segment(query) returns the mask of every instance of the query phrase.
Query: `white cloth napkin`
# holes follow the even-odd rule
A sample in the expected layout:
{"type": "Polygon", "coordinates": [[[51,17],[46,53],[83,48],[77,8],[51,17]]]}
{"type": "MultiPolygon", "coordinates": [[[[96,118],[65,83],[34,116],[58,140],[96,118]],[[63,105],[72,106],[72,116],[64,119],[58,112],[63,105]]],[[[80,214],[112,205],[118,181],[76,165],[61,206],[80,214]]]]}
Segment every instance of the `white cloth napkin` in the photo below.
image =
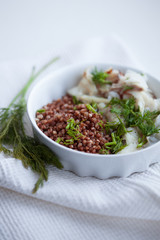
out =
{"type": "MultiPolygon", "coordinates": [[[[49,169],[49,179],[39,191],[33,195],[31,191],[38,176],[29,169],[27,170],[22,166],[21,161],[5,156],[1,152],[0,157],[0,240],[20,239],[27,240],[46,239],[44,240],[79,239],[107,239],[111,240],[124,239],[152,239],[156,240],[160,239],[160,164],[154,164],[146,172],[134,174],[127,178],[116,178],[104,180],[100,180],[92,177],[78,177],[73,173],[51,167],[49,169]]],[[[51,71],[68,64],[83,62],[102,62],[118,64],[142,68],[132,55],[127,47],[116,36],[111,36],[104,39],[99,38],[87,40],[86,42],[77,44],[61,51],[53,51],[52,56],[58,54],[61,58],[55,65],[47,71],[51,71]]],[[[19,61],[0,63],[0,107],[5,107],[23,85],[30,73],[31,68],[33,65],[33,60],[28,61],[19,61]]],[[[36,59],[38,65],[45,61],[52,54],[48,54],[44,58],[36,59]]],[[[28,130],[29,131],[30,126],[27,122],[28,130]]]]}

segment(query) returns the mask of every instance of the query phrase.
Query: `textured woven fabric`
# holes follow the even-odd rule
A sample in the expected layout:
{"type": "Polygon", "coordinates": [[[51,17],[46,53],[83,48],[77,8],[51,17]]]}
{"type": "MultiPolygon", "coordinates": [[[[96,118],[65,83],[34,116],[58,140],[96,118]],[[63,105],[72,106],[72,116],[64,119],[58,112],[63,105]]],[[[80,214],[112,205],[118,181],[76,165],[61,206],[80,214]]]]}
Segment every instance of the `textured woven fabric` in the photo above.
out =
{"type": "MultiPolygon", "coordinates": [[[[160,164],[154,164],[148,170],[143,173],[135,174],[127,178],[116,178],[105,180],[101,180],[90,177],[81,178],[70,172],[53,168],[49,168],[49,179],[39,191],[33,195],[31,191],[38,176],[29,169],[27,170],[22,166],[21,161],[0,154],[0,240],[21,239],[27,240],[42,239],[48,240],[52,239],[56,240],[67,239],[107,239],[111,240],[124,239],[153,239],[158,240],[160,233],[160,164]]],[[[132,55],[123,43],[115,37],[109,37],[105,39],[93,39],[86,42],[72,46],[62,51],[53,51],[53,56],[60,52],[61,60],[47,71],[52,71],[64,65],[81,62],[102,62],[126,65],[138,68],[139,64],[132,56],[132,55]]],[[[0,80],[1,84],[0,93],[0,107],[7,105],[12,98],[23,85],[29,75],[34,60],[31,61],[20,61],[0,63],[0,80]]],[[[35,60],[39,65],[51,56],[49,53],[46,57],[35,60]]],[[[26,118],[27,132],[31,132],[30,124],[26,118]]]]}

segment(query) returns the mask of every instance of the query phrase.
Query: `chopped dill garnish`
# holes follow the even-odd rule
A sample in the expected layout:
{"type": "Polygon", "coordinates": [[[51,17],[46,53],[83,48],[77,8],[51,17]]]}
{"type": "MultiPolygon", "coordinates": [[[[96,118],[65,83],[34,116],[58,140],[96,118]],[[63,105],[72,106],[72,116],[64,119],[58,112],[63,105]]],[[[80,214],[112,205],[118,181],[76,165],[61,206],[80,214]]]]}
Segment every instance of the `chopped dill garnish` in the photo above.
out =
{"type": "MultiPolygon", "coordinates": [[[[138,129],[139,137],[137,148],[141,147],[147,143],[147,136],[150,136],[155,133],[158,133],[160,130],[157,126],[156,128],[154,121],[156,118],[160,113],[160,111],[152,111],[152,112],[148,110],[146,111],[142,114],[140,111],[139,107],[137,107],[135,98],[131,97],[133,98],[126,99],[122,99],[114,98],[106,105],[106,107],[110,107],[110,111],[117,117],[117,121],[115,122],[106,122],[104,126],[107,134],[111,135],[113,141],[105,143],[99,153],[110,154],[115,154],[123,149],[127,146],[126,141],[124,137],[127,132],[132,132],[127,130],[128,127],[135,127],[138,129]]],[[[102,127],[102,126],[101,122],[97,123],[102,127]]]]}
{"type": "Polygon", "coordinates": [[[115,154],[123,149],[127,146],[124,142],[122,138],[119,136],[118,136],[116,132],[112,132],[111,137],[112,135],[112,142],[105,143],[104,146],[105,148],[113,154],[115,154]]]}
{"type": "Polygon", "coordinates": [[[92,80],[95,84],[100,84],[101,85],[106,84],[110,84],[111,86],[112,82],[107,80],[107,77],[110,75],[108,74],[107,73],[102,71],[98,71],[96,67],[92,73],[92,77],[93,75],[92,80]]]}
{"type": "Polygon", "coordinates": [[[69,129],[74,130],[76,127],[77,129],[78,123],[77,124],[73,118],[69,118],[71,119],[67,120],[68,123],[66,127],[67,131],[69,129]]]}
{"type": "Polygon", "coordinates": [[[83,135],[78,131],[78,127],[74,129],[69,129],[67,132],[68,135],[72,137],[73,140],[77,140],[83,135]]]}
{"type": "Polygon", "coordinates": [[[61,143],[59,142],[63,141],[63,139],[59,137],[58,137],[56,141],[57,143],[61,143]]]}
{"type": "Polygon", "coordinates": [[[78,100],[76,96],[72,96],[73,104],[77,105],[81,103],[82,102],[78,100]]]}
{"type": "Polygon", "coordinates": [[[133,90],[135,88],[133,86],[125,85],[123,87],[123,92],[130,90],[133,90]]]}
{"type": "Polygon", "coordinates": [[[144,135],[141,139],[141,136],[138,140],[138,143],[137,148],[140,148],[147,143],[147,140],[145,136],[144,135]]]}
{"type": "Polygon", "coordinates": [[[63,141],[63,144],[68,145],[74,144],[74,139],[70,139],[63,141]]]}
{"type": "Polygon", "coordinates": [[[155,126],[154,121],[154,120],[160,113],[160,111],[155,111],[151,112],[148,110],[144,112],[143,116],[141,115],[140,114],[139,119],[135,119],[137,120],[137,123],[136,123],[139,128],[145,137],[146,136],[150,136],[155,133],[158,133],[160,129],[159,128],[155,126]]]}
{"type": "Polygon", "coordinates": [[[63,167],[58,158],[48,147],[38,142],[38,140],[26,135],[25,126],[23,122],[23,118],[26,111],[26,103],[25,96],[28,89],[34,80],[48,67],[59,58],[55,58],[41,68],[39,71],[35,72],[35,69],[33,69],[32,73],[27,83],[22,89],[14,98],[7,108],[1,108],[0,111],[0,152],[21,160],[25,168],[29,167],[36,173],[38,173],[39,177],[36,183],[32,192],[35,193],[39,187],[43,185],[44,180],[47,181],[48,175],[47,165],[51,165],[55,166],[60,169],[63,167]]]}
{"type": "Polygon", "coordinates": [[[97,112],[98,107],[96,102],[92,101],[90,104],[97,112]]]}
{"type": "Polygon", "coordinates": [[[111,133],[112,141],[113,142],[109,142],[104,144],[105,146],[105,147],[113,145],[116,145],[116,141],[114,132],[111,133]]]}
{"type": "Polygon", "coordinates": [[[79,123],[76,123],[74,119],[72,118],[71,118],[67,121],[68,123],[66,127],[67,133],[71,138],[72,139],[66,140],[63,142],[65,145],[73,144],[75,140],[76,141],[79,140],[80,137],[84,135],[83,134],[79,132],[79,123]]]}
{"type": "Polygon", "coordinates": [[[134,98],[124,99],[122,100],[117,98],[113,98],[108,105],[109,106],[110,104],[111,108],[111,112],[116,114],[123,118],[126,125],[126,127],[138,127],[138,128],[145,137],[148,136],[149,136],[155,133],[158,133],[160,129],[156,127],[154,123],[154,119],[160,114],[160,111],[152,111],[152,112],[148,110],[144,112],[144,114],[141,113],[139,108],[137,106],[136,108],[136,103],[134,98]]]}
{"type": "Polygon", "coordinates": [[[104,126],[104,123],[101,119],[98,123],[98,124],[102,129],[103,131],[104,127],[103,124],[104,126]]]}
{"type": "Polygon", "coordinates": [[[99,154],[111,154],[108,152],[110,151],[104,148],[102,148],[99,150],[99,154]]]}
{"type": "Polygon", "coordinates": [[[119,125],[119,123],[117,122],[107,122],[105,125],[105,126],[106,131],[109,135],[110,131],[112,131],[116,130],[119,125]]]}
{"type": "Polygon", "coordinates": [[[107,133],[111,133],[111,132],[115,131],[117,135],[121,137],[122,136],[126,133],[127,133],[127,130],[122,120],[117,116],[117,117],[119,121],[120,122],[108,122],[105,124],[105,128],[107,133]]]}
{"type": "Polygon", "coordinates": [[[116,145],[114,145],[114,147],[112,149],[112,153],[116,153],[115,154],[117,153],[123,149],[127,146],[122,139],[118,136],[116,136],[116,145]]]}
{"type": "Polygon", "coordinates": [[[43,109],[40,109],[36,111],[39,113],[43,113],[47,110],[43,109]]]}
{"type": "Polygon", "coordinates": [[[111,153],[114,154],[120,151],[127,146],[124,142],[123,139],[124,134],[127,133],[127,130],[122,120],[117,116],[119,121],[120,122],[107,122],[105,125],[106,132],[109,134],[111,134],[112,140],[112,142],[105,143],[104,146],[106,149],[110,150],[111,153]]]}
{"type": "Polygon", "coordinates": [[[92,112],[94,113],[98,113],[97,112],[90,104],[86,104],[87,109],[92,112]]]}

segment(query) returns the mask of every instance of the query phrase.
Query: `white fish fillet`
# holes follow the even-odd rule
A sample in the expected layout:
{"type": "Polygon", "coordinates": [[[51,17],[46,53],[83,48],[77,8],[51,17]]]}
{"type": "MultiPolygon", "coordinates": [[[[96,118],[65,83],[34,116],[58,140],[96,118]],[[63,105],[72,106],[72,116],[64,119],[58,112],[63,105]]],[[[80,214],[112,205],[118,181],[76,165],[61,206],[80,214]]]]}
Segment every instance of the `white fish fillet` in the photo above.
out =
{"type": "Polygon", "coordinates": [[[90,73],[90,69],[87,69],[84,73],[82,78],[81,80],[77,86],[69,90],[68,89],[68,93],[71,95],[78,96],[85,94],[83,95],[96,96],[97,94],[97,89],[93,81],[92,80],[92,74],[90,73]]]}
{"type": "Polygon", "coordinates": [[[126,140],[126,143],[128,145],[117,154],[122,154],[132,152],[137,151],[138,139],[139,138],[138,131],[134,128],[130,128],[132,127],[126,129],[129,131],[133,131],[131,132],[127,132],[124,136],[124,140],[126,140]]]}
{"type": "Polygon", "coordinates": [[[100,97],[92,96],[85,95],[81,95],[77,96],[76,94],[77,99],[82,101],[84,103],[89,103],[93,102],[98,103],[104,103],[106,104],[110,101],[108,99],[100,97]]]}
{"type": "MultiPolygon", "coordinates": [[[[154,99],[152,93],[147,84],[147,78],[145,75],[143,76],[138,73],[131,71],[127,71],[127,72],[125,75],[125,83],[129,86],[135,85],[143,89],[143,91],[134,91],[132,90],[128,92],[136,99],[137,104],[140,108],[140,110],[143,114],[146,108],[151,111],[160,109],[160,99],[154,99]]],[[[125,96],[125,98],[128,98],[128,96],[125,96]]]]}

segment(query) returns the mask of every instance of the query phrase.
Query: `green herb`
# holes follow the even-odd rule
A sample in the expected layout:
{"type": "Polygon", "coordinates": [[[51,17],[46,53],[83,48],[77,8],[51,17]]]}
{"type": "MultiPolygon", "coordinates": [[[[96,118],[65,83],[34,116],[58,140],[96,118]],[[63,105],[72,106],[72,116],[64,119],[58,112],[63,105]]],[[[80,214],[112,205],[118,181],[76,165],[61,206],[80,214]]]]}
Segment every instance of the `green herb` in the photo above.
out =
{"type": "Polygon", "coordinates": [[[93,101],[89,104],[96,110],[98,109],[97,103],[93,101]]]}
{"type": "Polygon", "coordinates": [[[94,113],[98,113],[97,112],[90,104],[86,104],[87,109],[92,112],[94,113]]]}
{"type": "Polygon", "coordinates": [[[105,147],[113,145],[116,145],[116,141],[115,134],[113,133],[111,134],[112,138],[112,142],[109,142],[104,144],[105,146],[105,147]]]}
{"type": "Polygon", "coordinates": [[[101,150],[100,148],[99,154],[109,154],[109,150],[108,150],[104,148],[102,148],[101,150]]]}
{"type": "Polygon", "coordinates": [[[78,128],[74,128],[76,129],[69,129],[67,132],[68,135],[72,137],[73,140],[79,140],[79,139],[82,135],[78,130],[78,128]]]}
{"type": "Polygon", "coordinates": [[[136,107],[136,103],[134,98],[124,99],[122,100],[117,98],[113,98],[107,106],[108,106],[112,107],[110,111],[116,115],[119,121],[120,122],[108,122],[105,124],[106,132],[107,132],[112,135],[112,142],[106,143],[105,146],[106,149],[110,150],[111,153],[116,153],[126,147],[126,144],[124,143],[123,136],[128,132],[126,128],[129,127],[136,127],[139,129],[141,137],[139,138],[139,142],[137,146],[138,148],[143,146],[143,145],[147,143],[147,139],[146,137],[159,132],[160,129],[156,127],[154,123],[154,119],[160,114],[160,111],[155,111],[151,112],[149,111],[145,111],[143,115],[138,107],[136,107]]]}
{"type": "Polygon", "coordinates": [[[155,126],[154,121],[154,120],[160,113],[160,111],[156,111],[150,112],[151,111],[147,111],[145,112],[144,112],[143,116],[139,114],[139,118],[137,120],[136,118],[136,123],[139,128],[144,136],[150,136],[155,133],[158,133],[160,129],[159,128],[155,126]]]}
{"type": "Polygon", "coordinates": [[[119,106],[112,106],[111,111],[111,113],[115,113],[117,115],[121,113],[121,108],[120,110],[119,106]]]}
{"type": "Polygon", "coordinates": [[[57,143],[61,143],[59,142],[63,141],[63,139],[59,137],[58,137],[56,141],[57,143]]]}
{"type": "Polygon", "coordinates": [[[123,87],[123,92],[130,90],[133,90],[135,88],[133,86],[125,85],[123,87]]]}
{"type": "Polygon", "coordinates": [[[58,143],[62,142],[64,145],[69,145],[74,143],[74,139],[71,139],[65,140],[59,137],[58,137],[56,141],[58,143]]]}
{"type": "Polygon", "coordinates": [[[125,126],[125,125],[120,117],[117,115],[118,120],[119,118],[119,123],[117,129],[117,135],[120,137],[127,133],[128,132],[125,126]]]}
{"type": "Polygon", "coordinates": [[[107,122],[105,125],[106,132],[109,134],[111,131],[115,131],[119,125],[119,122],[107,122]]]}
{"type": "Polygon", "coordinates": [[[67,133],[67,134],[72,138],[68,140],[70,141],[66,140],[65,143],[68,144],[70,142],[72,142],[73,145],[74,141],[79,140],[80,137],[83,136],[79,131],[79,126],[78,124],[80,123],[76,123],[74,119],[72,118],[71,118],[67,121],[68,123],[66,127],[67,133]]]}
{"type": "Polygon", "coordinates": [[[127,130],[123,122],[118,116],[117,114],[117,117],[119,121],[120,122],[108,122],[105,124],[105,128],[107,133],[111,133],[111,132],[115,131],[117,135],[121,137],[122,136],[126,133],[127,133],[127,130]]]}
{"type": "Polygon", "coordinates": [[[136,107],[136,103],[134,98],[124,99],[122,100],[117,98],[113,98],[108,105],[109,106],[110,104],[111,108],[111,112],[116,114],[123,118],[125,123],[126,127],[138,127],[138,128],[145,137],[148,136],[149,136],[155,133],[158,133],[160,129],[156,127],[154,121],[156,117],[160,114],[160,111],[148,111],[150,110],[145,111],[143,115],[138,107],[136,107]]]}
{"type": "Polygon", "coordinates": [[[92,77],[93,75],[92,79],[95,84],[102,84],[100,85],[105,84],[113,84],[111,83],[113,82],[109,81],[106,80],[109,75],[110,74],[108,74],[105,72],[101,71],[97,71],[97,69],[96,67],[92,73],[92,77]]]}
{"type": "Polygon", "coordinates": [[[66,127],[67,131],[69,129],[74,130],[76,127],[77,129],[78,123],[77,124],[73,118],[71,118],[67,121],[68,123],[66,127]]]}
{"type": "Polygon", "coordinates": [[[111,133],[112,141],[112,142],[105,143],[104,146],[108,151],[109,149],[111,153],[114,154],[120,151],[127,146],[124,142],[123,139],[124,134],[128,132],[127,131],[124,124],[122,120],[118,117],[119,121],[120,122],[108,122],[105,124],[106,132],[111,133]]]}
{"type": "Polygon", "coordinates": [[[98,123],[99,126],[103,129],[104,129],[103,124],[104,126],[104,123],[101,119],[98,123]]]}
{"type": "Polygon", "coordinates": [[[74,144],[74,139],[67,139],[69,140],[65,140],[63,143],[66,145],[74,144]]]}
{"type": "Polygon", "coordinates": [[[72,96],[73,103],[76,105],[80,104],[82,102],[78,100],[76,96],[72,96]]]}
{"type": "Polygon", "coordinates": [[[34,80],[48,67],[59,58],[55,58],[48,63],[37,72],[36,73],[34,68],[28,81],[21,91],[17,94],[7,108],[1,108],[0,111],[0,152],[5,152],[3,153],[18,159],[22,161],[24,167],[28,168],[29,167],[35,172],[39,174],[39,178],[34,187],[33,192],[34,194],[38,189],[39,187],[43,185],[43,181],[48,179],[48,174],[47,165],[53,165],[61,169],[63,166],[59,161],[57,157],[49,148],[42,144],[41,144],[35,139],[26,135],[25,130],[25,126],[23,122],[23,117],[26,110],[26,103],[25,96],[28,89],[34,80]]]}
{"type": "Polygon", "coordinates": [[[122,139],[118,136],[116,136],[116,145],[113,145],[115,146],[111,149],[112,151],[112,153],[116,154],[117,153],[123,149],[127,146],[122,139]]]}
{"type": "Polygon", "coordinates": [[[140,148],[147,143],[147,139],[144,135],[143,137],[138,139],[138,143],[137,148],[140,148]]]}
{"type": "Polygon", "coordinates": [[[105,147],[109,152],[109,149],[112,154],[115,154],[125,148],[127,145],[123,143],[123,141],[120,137],[115,134],[117,133],[111,133],[114,134],[114,140],[112,136],[112,142],[109,142],[104,145],[105,147]]]}
{"type": "Polygon", "coordinates": [[[47,110],[43,109],[40,109],[36,111],[39,113],[43,113],[47,110]]]}

